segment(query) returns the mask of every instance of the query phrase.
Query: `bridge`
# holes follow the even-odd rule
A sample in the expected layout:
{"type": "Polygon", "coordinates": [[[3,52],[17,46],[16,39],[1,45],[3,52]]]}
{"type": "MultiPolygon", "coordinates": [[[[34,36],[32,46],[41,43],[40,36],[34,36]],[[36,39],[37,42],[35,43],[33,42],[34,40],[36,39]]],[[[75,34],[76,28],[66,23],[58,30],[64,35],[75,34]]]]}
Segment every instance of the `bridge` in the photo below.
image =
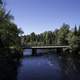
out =
{"type": "Polygon", "coordinates": [[[37,53],[37,49],[56,49],[57,53],[62,53],[63,51],[71,49],[71,47],[69,46],[31,46],[33,47],[29,47],[25,49],[32,49],[32,55],[36,55],[37,53]]]}
{"type": "Polygon", "coordinates": [[[23,49],[50,49],[53,48],[51,49],[60,48],[72,48],[69,46],[30,46],[28,47],[23,47],[23,49]]]}

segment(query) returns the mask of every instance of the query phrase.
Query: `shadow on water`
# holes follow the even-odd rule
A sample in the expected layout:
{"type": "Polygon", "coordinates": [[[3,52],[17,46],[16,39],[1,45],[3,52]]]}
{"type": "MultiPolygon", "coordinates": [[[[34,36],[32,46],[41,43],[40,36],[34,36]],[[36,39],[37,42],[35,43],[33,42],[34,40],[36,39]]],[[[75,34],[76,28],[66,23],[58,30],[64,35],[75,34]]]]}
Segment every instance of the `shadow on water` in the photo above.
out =
{"type": "Polygon", "coordinates": [[[0,56],[0,80],[17,80],[17,70],[19,66],[20,65],[18,61],[14,61],[10,59],[2,58],[0,56]]]}
{"type": "MultiPolygon", "coordinates": [[[[56,53],[55,55],[55,53],[51,51],[52,52],[50,52],[43,54],[39,54],[35,56],[29,55],[22,56],[24,57],[20,60],[22,61],[14,61],[10,59],[2,58],[0,56],[0,80],[80,80],[80,58],[77,58],[80,56],[76,57],[70,55],[72,54],[67,54],[59,55],[56,53]]],[[[27,54],[27,51],[26,52],[27,54]]]]}
{"type": "MultiPolygon", "coordinates": [[[[71,53],[66,54],[65,52],[64,55],[61,56],[61,60],[60,65],[63,75],[63,78],[66,80],[80,80],[80,59],[77,58],[79,57],[74,56],[76,57],[73,57],[73,53],[69,54],[71,53]]],[[[79,55],[78,54],[78,56],[79,56],[79,55]]]]}
{"type": "Polygon", "coordinates": [[[34,58],[44,56],[51,55],[47,53],[39,53],[35,55],[24,55],[23,58],[34,58]]]}
{"type": "MultiPolygon", "coordinates": [[[[41,55],[41,53],[34,56],[30,55],[26,55],[24,56],[23,57],[22,62],[21,60],[21,65],[18,69],[18,78],[16,79],[21,80],[27,80],[25,79],[32,80],[80,80],[80,58],[74,57],[73,58],[72,54],[68,53],[58,54],[53,51],[50,51],[46,53],[43,52],[41,55]]],[[[26,49],[25,54],[27,54],[27,50],[26,49]]],[[[29,51],[28,52],[28,54],[30,53],[31,54],[31,51],[29,51]]]]}

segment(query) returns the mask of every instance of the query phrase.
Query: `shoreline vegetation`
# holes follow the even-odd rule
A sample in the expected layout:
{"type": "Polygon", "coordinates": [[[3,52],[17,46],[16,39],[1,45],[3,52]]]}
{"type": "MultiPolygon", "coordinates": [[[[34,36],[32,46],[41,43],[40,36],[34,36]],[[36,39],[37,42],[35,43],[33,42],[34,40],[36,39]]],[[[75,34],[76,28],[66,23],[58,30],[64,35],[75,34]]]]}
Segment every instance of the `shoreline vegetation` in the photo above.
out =
{"type": "Polygon", "coordinates": [[[80,54],[80,25],[79,27],[75,25],[73,29],[71,31],[70,26],[70,25],[64,23],[61,27],[60,29],[57,29],[53,31],[46,31],[42,33],[38,34],[36,34],[33,32],[29,35],[27,35],[21,36],[21,43],[22,47],[38,46],[70,46],[71,47],[71,51],[72,53],[76,53],[80,54]]]}
{"type": "Polygon", "coordinates": [[[0,0],[0,60],[2,57],[2,60],[5,56],[6,59],[13,59],[11,60],[16,59],[20,59],[18,58],[22,56],[22,53],[23,51],[21,47],[20,36],[23,32],[20,28],[18,28],[16,24],[15,24],[13,20],[14,20],[14,18],[10,13],[10,11],[7,11],[5,8],[3,0],[0,0]]]}
{"type": "Polygon", "coordinates": [[[13,59],[19,59],[19,56],[20,58],[23,54],[23,50],[22,47],[33,46],[42,46],[46,45],[44,46],[48,45],[48,46],[50,45],[59,46],[57,45],[62,46],[66,45],[70,46],[72,51],[71,52],[70,54],[69,52],[69,56],[72,56],[77,58],[80,59],[80,25],[79,27],[75,25],[74,29],[72,30],[70,30],[70,25],[64,23],[61,27],[60,29],[57,29],[53,31],[44,31],[46,32],[39,34],[35,34],[33,31],[30,35],[26,35],[22,36],[23,32],[20,27],[19,29],[16,24],[15,24],[13,20],[14,20],[14,18],[10,13],[10,11],[7,11],[4,6],[4,4],[2,0],[0,0],[0,59],[1,57],[4,58],[2,57],[13,59]]]}
{"type": "Polygon", "coordinates": [[[33,31],[30,35],[26,35],[22,36],[23,32],[20,28],[18,28],[16,24],[15,24],[13,20],[14,20],[14,18],[10,13],[10,11],[7,11],[4,6],[4,4],[2,0],[0,0],[0,79],[5,80],[15,80],[17,79],[10,76],[16,76],[17,72],[18,65],[20,65],[19,62],[20,58],[23,57],[23,49],[22,49],[23,47],[34,46],[45,46],[49,45],[56,46],[65,46],[67,45],[71,47],[71,52],[69,53],[66,52],[62,55],[60,55],[62,59],[63,64],[61,65],[63,69],[65,68],[66,70],[65,71],[70,73],[71,70],[72,74],[71,72],[72,75],[73,71],[77,73],[76,74],[80,73],[80,25],[79,27],[75,25],[74,29],[72,30],[70,30],[70,25],[64,23],[61,27],[60,29],[57,29],[53,31],[44,31],[46,32],[39,34],[35,34],[33,31]]]}

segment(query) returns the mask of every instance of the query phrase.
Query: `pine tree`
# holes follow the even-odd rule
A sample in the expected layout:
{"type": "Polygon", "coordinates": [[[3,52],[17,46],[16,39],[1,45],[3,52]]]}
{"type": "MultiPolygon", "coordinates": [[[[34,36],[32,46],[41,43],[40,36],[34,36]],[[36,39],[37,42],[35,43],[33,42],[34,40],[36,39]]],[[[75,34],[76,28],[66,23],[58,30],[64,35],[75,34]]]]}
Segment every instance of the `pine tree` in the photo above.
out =
{"type": "Polygon", "coordinates": [[[80,26],[79,24],[78,35],[79,37],[80,35],[80,26]]]}
{"type": "Polygon", "coordinates": [[[77,30],[77,26],[75,24],[74,31],[74,35],[77,35],[78,31],[77,30]]]}

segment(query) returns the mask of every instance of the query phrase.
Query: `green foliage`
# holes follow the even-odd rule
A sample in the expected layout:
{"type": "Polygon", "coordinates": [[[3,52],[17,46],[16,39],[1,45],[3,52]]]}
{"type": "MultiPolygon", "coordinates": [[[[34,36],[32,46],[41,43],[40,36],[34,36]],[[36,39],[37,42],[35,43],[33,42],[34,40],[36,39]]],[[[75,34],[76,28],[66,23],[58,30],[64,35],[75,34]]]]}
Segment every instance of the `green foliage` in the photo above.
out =
{"type": "Polygon", "coordinates": [[[36,40],[36,37],[34,32],[32,32],[30,37],[31,37],[30,41],[31,39],[31,42],[36,40]]]}
{"type": "Polygon", "coordinates": [[[78,31],[78,36],[80,36],[80,25],[78,31]]]}
{"type": "Polygon", "coordinates": [[[69,25],[67,24],[63,24],[58,33],[58,44],[61,45],[68,45],[67,36],[67,35],[69,32],[69,25]]]}
{"type": "Polygon", "coordinates": [[[57,29],[53,31],[46,31],[43,33],[39,34],[35,34],[34,32],[29,35],[25,36],[27,35],[23,36],[22,41],[23,39],[23,43],[21,43],[26,45],[24,46],[32,46],[35,45],[33,46],[40,45],[38,46],[43,45],[41,46],[48,45],[67,45],[71,46],[73,52],[74,51],[80,51],[80,26],[79,26],[78,30],[76,25],[75,24],[74,31],[72,30],[70,30],[70,26],[67,24],[63,24],[60,29],[57,29]]]}
{"type": "Polygon", "coordinates": [[[75,47],[73,48],[77,47],[77,43],[78,37],[74,35],[75,34],[71,32],[71,33],[68,34],[68,42],[69,44],[72,48],[75,47]]]}
{"type": "Polygon", "coordinates": [[[77,27],[75,24],[74,31],[74,35],[77,35],[78,34],[77,27]]]}
{"type": "Polygon", "coordinates": [[[45,31],[45,32],[40,34],[36,34],[33,32],[29,35],[22,36],[23,32],[20,27],[19,29],[16,24],[13,22],[14,18],[10,13],[10,11],[6,11],[4,5],[3,6],[3,2],[4,1],[0,0],[0,49],[2,48],[6,49],[4,48],[10,49],[14,48],[19,51],[23,51],[22,50],[21,46],[31,46],[35,45],[33,46],[37,45],[35,46],[40,45],[44,45],[42,46],[47,45],[70,45],[73,51],[79,51],[80,53],[80,26],[79,26],[78,30],[76,25],[75,24],[74,31],[70,30],[70,26],[69,25],[64,23],[61,27],[60,29],[57,29],[53,31],[45,31]]]}
{"type": "MultiPolygon", "coordinates": [[[[4,53],[8,52],[7,53],[6,55],[8,55],[10,52],[11,48],[15,48],[15,50],[20,51],[21,50],[20,46],[21,48],[21,40],[19,35],[22,34],[23,31],[17,27],[17,26],[13,21],[14,17],[10,14],[10,11],[6,12],[4,5],[3,7],[3,3],[4,2],[0,1],[0,53],[4,53]],[[2,50],[3,50],[3,51],[2,52],[2,50]],[[6,51],[6,52],[5,52],[5,51],[6,51]]],[[[1,55],[2,54],[0,54],[0,55],[1,55]]],[[[11,55],[12,55],[12,54],[11,53],[11,55]]]]}

